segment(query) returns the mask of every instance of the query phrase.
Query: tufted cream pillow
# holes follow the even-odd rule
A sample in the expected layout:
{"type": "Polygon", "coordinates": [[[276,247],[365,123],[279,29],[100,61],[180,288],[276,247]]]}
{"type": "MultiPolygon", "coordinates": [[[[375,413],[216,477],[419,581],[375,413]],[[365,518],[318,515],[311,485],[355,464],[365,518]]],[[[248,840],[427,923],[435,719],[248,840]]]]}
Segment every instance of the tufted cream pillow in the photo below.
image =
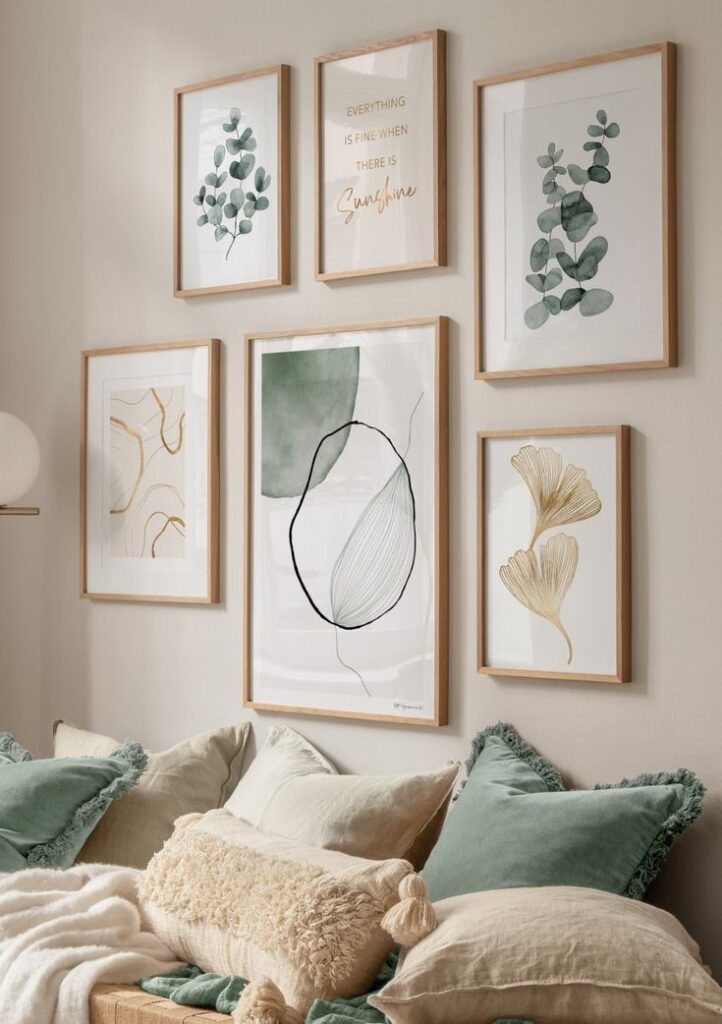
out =
{"type": "Polygon", "coordinates": [[[239,975],[254,984],[269,980],[278,987],[288,1005],[305,1015],[315,998],[350,996],[367,991],[394,943],[389,930],[399,942],[410,943],[429,931],[436,921],[425,896],[425,886],[405,860],[367,860],[262,833],[222,809],[179,821],[172,837],[150,863],[140,883],[141,912],[147,925],[183,960],[219,974],[239,975]]]}
{"type": "Polygon", "coordinates": [[[660,909],[625,897],[596,890],[571,887],[502,889],[453,897],[434,903],[439,927],[402,958],[396,977],[368,1001],[396,1024],[488,1024],[498,1018],[524,1018],[539,1024],[711,1024],[722,1021],[722,991],[699,961],[699,949],[676,919],[660,909]]]}
{"type": "Polygon", "coordinates": [[[257,828],[317,846],[371,859],[405,858],[420,870],[438,836],[460,767],[456,761],[430,772],[398,775],[340,775],[331,763],[303,737],[288,727],[278,725],[271,728],[265,743],[225,806],[227,810],[257,828]]]}
{"type": "MultiPolygon", "coordinates": [[[[172,832],[174,820],[185,814],[221,807],[235,787],[240,777],[249,724],[242,723],[195,736],[161,752],[149,753],[147,770],[136,787],[113,804],[93,831],[78,855],[78,862],[96,862],[143,868],[172,832]]],[[[79,728],[59,720],[54,726],[55,757],[106,757],[122,744],[113,738],[79,728]]]]}

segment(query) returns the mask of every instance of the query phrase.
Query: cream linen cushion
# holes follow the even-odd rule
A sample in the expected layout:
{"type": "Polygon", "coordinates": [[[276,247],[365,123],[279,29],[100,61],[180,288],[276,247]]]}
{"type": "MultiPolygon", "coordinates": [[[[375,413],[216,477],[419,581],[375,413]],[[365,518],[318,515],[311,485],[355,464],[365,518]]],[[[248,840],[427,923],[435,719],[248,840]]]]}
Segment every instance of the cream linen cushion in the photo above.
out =
{"type": "Polygon", "coordinates": [[[396,1024],[488,1024],[498,1018],[527,1018],[538,1024],[700,1024],[722,1020],[722,991],[701,964],[698,947],[675,918],[653,906],[602,891],[570,887],[503,889],[454,897],[434,903],[439,927],[403,957],[395,978],[368,1001],[396,1024]]]}
{"type": "MultiPolygon", "coordinates": [[[[111,805],[84,845],[77,858],[78,862],[96,862],[143,868],[171,834],[174,821],[184,814],[205,811],[222,806],[237,784],[240,777],[249,724],[242,723],[195,736],[165,751],[149,754],[147,770],[136,787],[111,805]]],[[[54,751],[56,757],[107,757],[119,748],[122,743],[110,737],[81,729],[59,720],[54,726],[54,751]]]]}
{"type": "Polygon", "coordinates": [[[404,858],[420,869],[438,835],[460,767],[457,761],[427,773],[386,776],[343,775],[304,738],[287,726],[273,726],[263,747],[226,804],[226,809],[256,828],[313,845],[371,859],[404,858]]]}
{"type": "Polygon", "coordinates": [[[399,941],[413,941],[434,926],[433,910],[423,898],[408,898],[414,893],[423,897],[426,888],[405,860],[365,860],[260,832],[223,809],[179,821],[172,837],[152,860],[139,886],[143,920],[181,959],[218,974],[238,975],[255,984],[268,979],[279,988],[287,1004],[305,1015],[314,999],[356,995],[367,991],[394,942],[382,926],[382,919],[399,941]]]}

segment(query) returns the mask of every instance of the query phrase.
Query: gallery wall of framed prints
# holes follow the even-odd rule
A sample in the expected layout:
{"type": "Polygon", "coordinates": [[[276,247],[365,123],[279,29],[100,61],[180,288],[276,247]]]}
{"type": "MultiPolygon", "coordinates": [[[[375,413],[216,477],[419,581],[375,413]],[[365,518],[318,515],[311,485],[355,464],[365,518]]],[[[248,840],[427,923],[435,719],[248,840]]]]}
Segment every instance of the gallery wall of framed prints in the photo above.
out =
{"type": "Polygon", "coordinates": [[[210,604],[220,601],[219,504],[220,341],[210,340],[127,346],[84,351],[81,362],[81,596],[93,599],[210,604]]]}
{"type": "Polygon", "coordinates": [[[476,370],[479,379],[676,366],[675,45],[663,43],[479,79],[475,84],[477,325],[476,370]]]}
{"type": "Polygon", "coordinates": [[[442,266],[446,265],[446,42],[444,31],[434,30],[391,41],[336,52],[316,59],[317,232],[316,237],[316,279],[322,281],[442,266]]]}
{"type": "Polygon", "coordinates": [[[439,318],[251,335],[247,340],[246,409],[246,602],[245,701],[249,707],[420,724],[445,724],[447,713],[448,582],[447,577],[447,320],[439,318]]]}
{"type": "Polygon", "coordinates": [[[177,88],[175,94],[175,231],[174,276],[176,296],[185,297],[287,284],[290,280],[290,67],[279,65],[177,88]]]}
{"type": "MultiPolygon", "coordinates": [[[[243,318],[245,374],[228,382],[232,400],[244,403],[245,453],[231,468],[245,479],[243,702],[250,709],[431,726],[449,723],[448,504],[449,322],[444,315],[416,316],[406,308],[397,319],[338,326],[256,331],[243,318]]],[[[497,378],[545,378],[555,375],[677,366],[676,237],[676,45],[665,42],[480,77],[473,85],[475,270],[475,378],[481,391],[497,378]]],[[[483,429],[477,434],[477,668],[482,675],[619,684],[632,679],[630,426],[483,429]]],[[[82,597],[110,600],[215,604],[220,601],[219,474],[221,342],[210,340],[93,349],[82,354],[81,551],[82,597]]],[[[298,206],[315,207],[314,291],[321,312],[330,283],[382,274],[368,289],[392,288],[396,272],[417,271],[421,281],[447,263],[446,33],[438,29],[331,52],[314,60],[315,189],[308,174],[299,177],[298,206]]],[[[291,284],[290,65],[280,64],[178,87],[174,96],[174,294],[182,299],[291,284]]],[[[510,421],[519,406],[509,395],[510,421]]],[[[279,321],[288,323],[278,296],[279,321]]]]}

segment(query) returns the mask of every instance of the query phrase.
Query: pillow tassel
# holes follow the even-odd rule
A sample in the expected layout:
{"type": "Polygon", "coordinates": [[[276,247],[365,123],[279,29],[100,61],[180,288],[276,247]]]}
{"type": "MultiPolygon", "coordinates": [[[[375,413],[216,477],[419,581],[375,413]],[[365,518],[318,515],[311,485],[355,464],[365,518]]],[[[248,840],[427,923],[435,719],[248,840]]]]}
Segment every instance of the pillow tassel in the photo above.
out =
{"type": "Polygon", "coordinates": [[[279,988],[267,977],[246,986],[242,993],[240,1000],[232,1018],[235,1024],[303,1024],[303,1018],[299,1012],[287,1004],[279,988]]]}
{"type": "Polygon", "coordinates": [[[435,929],[437,922],[434,909],[428,898],[428,889],[425,883],[417,874],[409,873],[402,880],[399,886],[400,901],[387,912],[382,920],[381,925],[399,945],[407,947],[413,946],[435,929]]]}

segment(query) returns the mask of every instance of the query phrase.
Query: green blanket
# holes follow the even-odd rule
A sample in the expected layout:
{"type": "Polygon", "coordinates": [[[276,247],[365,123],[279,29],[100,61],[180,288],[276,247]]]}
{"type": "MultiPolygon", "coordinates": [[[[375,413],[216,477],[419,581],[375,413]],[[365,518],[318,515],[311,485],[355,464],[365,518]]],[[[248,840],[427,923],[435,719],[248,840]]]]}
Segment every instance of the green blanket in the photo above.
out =
{"type": "MultiPolygon", "coordinates": [[[[167,974],[143,978],[137,983],[144,991],[173,1001],[181,1005],[213,1009],[221,1013],[232,1014],[247,983],[243,978],[206,973],[194,966],[185,966],[167,974]]],[[[384,986],[394,976],[399,956],[395,951],[388,958],[369,992],[355,998],[340,998],[330,1001],[317,999],[312,1006],[306,1019],[306,1024],[387,1024],[387,1017],[367,1004],[367,996],[384,986]]],[[[497,1020],[494,1024],[534,1024],[516,1019],[497,1020]]]]}

